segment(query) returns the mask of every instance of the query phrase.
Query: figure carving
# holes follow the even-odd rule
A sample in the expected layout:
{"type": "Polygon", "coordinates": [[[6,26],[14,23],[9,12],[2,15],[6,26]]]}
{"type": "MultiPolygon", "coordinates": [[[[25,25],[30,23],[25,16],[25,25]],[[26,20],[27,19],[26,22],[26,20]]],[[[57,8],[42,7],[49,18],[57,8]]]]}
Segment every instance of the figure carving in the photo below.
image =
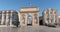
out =
{"type": "Polygon", "coordinates": [[[25,24],[25,16],[26,15],[22,14],[22,20],[23,22],[21,23],[25,24]]]}
{"type": "Polygon", "coordinates": [[[34,14],[35,23],[37,24],[38,23],[37,14],[34,14]]]}

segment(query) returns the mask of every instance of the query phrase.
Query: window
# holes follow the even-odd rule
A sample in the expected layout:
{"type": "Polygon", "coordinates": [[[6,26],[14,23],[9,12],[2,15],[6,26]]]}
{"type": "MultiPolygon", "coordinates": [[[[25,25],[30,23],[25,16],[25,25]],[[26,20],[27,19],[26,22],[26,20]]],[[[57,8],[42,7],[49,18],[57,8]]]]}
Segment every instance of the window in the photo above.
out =
{"type": "Polygon", "coordinates": [[[1,26],[1,22],[0,20],[0,24],[1,26]]]}
{"type": "Polygon", "coordinates": [[[0,15],[0,24],[1,26],[2,15],[0,15]]]}
{"type": "Polygon", "coordinates": [[[46,20],[49,24],[49,18],[48,18],[46,20]]]}
{"type": "Polygon", "coordinates": [[[6,11],[4,11],[3,14],[6,14],[6,11]]]}
{"type": "Polygon", "coordinates": [[[53,13],[56,14],[56,12],[53,13]]]}
{"type": "Polygon", "coordinates": [[[46,14],[49,14],[47,11],[46,14]]]}
{"type": "Polygon", "coordinates": [[[51,14],[50,18],[54,18],[51,14]]]}
{"type": "Polygon", "coordinates": [[[48,14],[46,17],[47,18],[49,18],[48,14]]]}
{"type": "Polygon", "coordinates": [[[54,20],[51,20],[51,24],[53,21],[54,20]]]}
{"type": "Polygon", "coordinates": [[[12,15],[12,19],[14,19],[14,15],[12,15]]]}
{"type": "Polygon", "coordinates": [[[57,23],[57,20],[55,20],[55,23],[57,23]]]}
{"type": "Polygon", "coordinates": [[[0,15],[0,19],[2,19],[2,15],[0,15]]]}
{"type": "Polygon", "coordinates": [[[53,12],[50,12],[51,15],[53,12]]]}
{"type": "Polygon", "coordinates": [[[15,21],[16,16],[15,18],[16,15],[13,14],[12,17],[12,21],[15,21]]]}
{"type": "Polygon", "coordinates": [[[46,19],[49,20],[49,18],[46,19]]]}
{"type": "Polygon", "coordinates": [[[0,11],[0,14],[2,14],[2,11],[0,11]]]}
{"type": "Polygon", "coordinates": [[[49,17],[52,18],[52,16],[49,17]]]}

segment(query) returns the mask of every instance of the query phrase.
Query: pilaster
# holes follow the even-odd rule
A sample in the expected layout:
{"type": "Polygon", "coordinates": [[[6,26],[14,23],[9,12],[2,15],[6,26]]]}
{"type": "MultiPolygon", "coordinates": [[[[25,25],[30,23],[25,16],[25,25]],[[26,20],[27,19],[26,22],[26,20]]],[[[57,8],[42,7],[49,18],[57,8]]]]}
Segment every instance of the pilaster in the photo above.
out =
{"type": "Polygon", "coordinates": [[[8,25],[8,13],[6,13],[6,25],[8,25]]]}
{"type": "Polygon", "coordinates": [[[11,10],[10,19],[10,26],[12,26],[12,12],[11,10]]]}
{"type": "Polygon", "coordinates": [[[2,11],[2,20],[1,24],[3,25],[4,19],[4,13],[3,15],[4,11],[2,11]]]}

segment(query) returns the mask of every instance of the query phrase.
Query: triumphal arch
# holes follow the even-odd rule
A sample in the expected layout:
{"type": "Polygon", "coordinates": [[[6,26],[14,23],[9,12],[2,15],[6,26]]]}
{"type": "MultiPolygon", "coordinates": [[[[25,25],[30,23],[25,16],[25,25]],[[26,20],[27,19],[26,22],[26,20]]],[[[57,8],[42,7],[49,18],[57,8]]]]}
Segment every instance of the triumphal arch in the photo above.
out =
{"type": "Polygon", "coordinates": [[[37,7],[23,7],[25,8],[21,8],[20,11],[20,25],[23,26],[39,26],[39,15],[38,17],[39,12],[39,8],[37,7]]]}

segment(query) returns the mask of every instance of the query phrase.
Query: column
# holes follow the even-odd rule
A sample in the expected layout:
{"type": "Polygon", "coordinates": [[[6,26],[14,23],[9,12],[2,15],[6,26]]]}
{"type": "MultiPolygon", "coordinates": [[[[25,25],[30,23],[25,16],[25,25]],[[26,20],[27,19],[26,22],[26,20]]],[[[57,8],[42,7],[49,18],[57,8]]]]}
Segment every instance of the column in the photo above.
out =
{"type": "Polygon", "coordinates": [[[57,19],[56,23],[59,23],[58,17],[57,15],[56,21],[57,19]]]}
{"type": "Polygon", "coordinates": [[[11,10],[10,17],[10,26],[12,26],[12,12],[11,10]]]}
{"type": "Polygon", "coordinates": [[[32,15],[33,21],[32,19],[32,24],[34,27],[34,15],[32,15]]]}
{"type": "Polygon", "coordinates": [[[48,24],[49,19],[48,21],[47,19],[47,16],[49,15],[44,15],[44,21],[43,19],[44,24],[48,24]]]}
{"type": "Polygon", "coordinates": [[[53,23],[55,23],[55,17],[54,15],[54,19],[53,23]]]}
{"type": "Polygon", "coordinates": [[[2,20],[1,24],[3,25],[4,19],[4,13],[3,15],[4,11],[2,11],[2,20]]]}
{"type": "Polygon", "coordinates": [[[18,12],[18,17],[20,23],[20,12],[18,12]]]}
{"type": "Polygon", "coordinates": [[[49,23],[51,24],[51,19],[49,19],[49,23]]]}
{"type": "Polygon", "coordinates": [[[8,25],[8,11],[6,14],[6,25],[8,25]]]}
{"type": "Polygon", "coordinates": [[[48,25],[50,22],[50,16],[49,14],[48,25]]]}
{"type": "Polygon", "coordinates": [[[39,26],[39,16],[37,12],[36,15],[37,16],[32,15],[33,19],[33,26],[39,26]],[[36,18],[35,19],[35,17],[36,17],[36,18]]]}
{"type": "Polygon", "coordinates": [[[39,11],[37,17],[38,23],[38,27],[39,25],[39,11]]]}
{"type": "Polygon", "coordinates": [[[54,18],[53,23],[56,23],[56,18],[54,14],[53,18],[54,16],[53,20],[54,18]]]}
{"type": "Polygon", "coordinates": [[[28,15],[26,13],[25,18],[25,24],[27,27],[27,22],[28,18],[27,20],[28,15]]]}
{"type": "MultiPolygon", "coordinates": [[[[18,18],[20,23],[21,23],[20,20],[20,12],[18,12],[18,18]]],[[[20,27],[20,24],[19,25],[20,27]]]]}

